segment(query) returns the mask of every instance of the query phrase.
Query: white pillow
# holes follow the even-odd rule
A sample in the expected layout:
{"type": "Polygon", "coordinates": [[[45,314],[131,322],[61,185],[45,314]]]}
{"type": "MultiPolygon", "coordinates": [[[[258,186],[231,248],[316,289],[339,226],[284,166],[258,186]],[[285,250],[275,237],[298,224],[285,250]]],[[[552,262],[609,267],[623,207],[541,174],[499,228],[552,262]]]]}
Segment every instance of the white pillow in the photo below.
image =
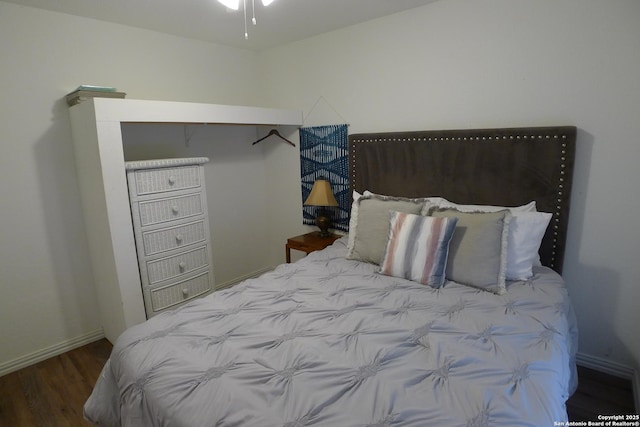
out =
{"type": "Polygon", "coordinates": [[[552,217],[552,213],[538,212],[514,212],[509,226],[509,230],[507,250],[507,265],[506,276],[507,280],[528,280],[533,274],[531,269],[538,259],[538,252],[547,227],[552,217]]]}
{"type": "Polygon", "coordinates": [[[357,226],[358,210],[359,203],[356,202],[363,196],[360,193],[354,190],[352,196],[353,201],[351,207],[350,215],[349,230],[347,246],[348,253],[352,253],[355,241],[355,231],[357,226]]]}

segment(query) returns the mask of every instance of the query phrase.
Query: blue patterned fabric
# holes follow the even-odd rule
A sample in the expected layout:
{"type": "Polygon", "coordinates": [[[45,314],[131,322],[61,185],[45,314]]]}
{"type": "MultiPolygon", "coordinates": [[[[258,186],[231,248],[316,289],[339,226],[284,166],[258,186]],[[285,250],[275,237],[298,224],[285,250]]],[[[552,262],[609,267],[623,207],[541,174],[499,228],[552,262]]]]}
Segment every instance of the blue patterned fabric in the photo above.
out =
{"type": "MultiPolygon", "coordinates": [[[[339,206],[331,208],[326,208],[331,217],[333,229],[348,231],[351,196],[349,192],[348,161],[348,129],[347,124],[299,128],[300,140],[300,151],[302,198],[303,204],[308,196],[316,179],[321,177],[327,179],[331,184],[332,189],[339,206]]],[[[303,224],[314,225],[318,207],[312,206],[303,206],[303,224]]]]}

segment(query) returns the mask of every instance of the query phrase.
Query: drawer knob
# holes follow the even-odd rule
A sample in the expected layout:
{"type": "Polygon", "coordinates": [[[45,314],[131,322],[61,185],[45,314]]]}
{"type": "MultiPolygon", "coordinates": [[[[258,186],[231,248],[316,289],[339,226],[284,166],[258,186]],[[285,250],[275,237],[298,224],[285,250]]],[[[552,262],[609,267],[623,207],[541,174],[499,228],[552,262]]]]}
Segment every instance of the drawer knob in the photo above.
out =
{"type": "Polygon", "coordinates": [[[175,205],[171,207],[171,209],[174,214],[178,214],[179,213],[179,209],[178,206],[175,205]]]}
{"type": "Polygon", "coordinates": [[[184,271],[186,267],[186,263],[183,261],[178,264],[180,270],[183,271],[184,271]]]}
{"type": "Polygon", "coordinates": [[[183,239],[183,236],[181,234],[177,234],[175,237],[176,241],[179,243],[181,243],[183,239]]]}
{"type": "Polygon", "coordinates": [[[170,185],[174,185],[176,181],[176,180],[175,176],[169,176],[168,178],[168,182],[170,185]]]}
{"type": "Polygon", "coordinates": [[[189,289],[187,288],[183,288],[182,291],[183,297],[188,297],[189,291],[189,289]]]}

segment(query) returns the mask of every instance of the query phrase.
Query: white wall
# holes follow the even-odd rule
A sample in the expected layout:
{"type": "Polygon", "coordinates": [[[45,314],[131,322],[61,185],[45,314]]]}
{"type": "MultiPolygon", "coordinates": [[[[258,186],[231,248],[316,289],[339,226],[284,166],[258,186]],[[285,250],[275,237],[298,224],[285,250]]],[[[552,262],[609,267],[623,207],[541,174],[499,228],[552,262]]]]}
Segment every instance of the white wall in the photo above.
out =
{"type": "MultiPolygon", "coordinates": [[[[0,369],[11,365],[12,361],[94,332],[99,326],[78,190],[67,107],[61,98],[79,84],[114,85],[132,98],[275,106],[313,112],[305,121],[310,125],[350,122],[350,132],[571,124],[579,126],[577,162],[565,273],[579,317],[582,354],[633,367],[640,359],[640,320],[634,309],[640,296],[639,227],[634,226],[639,206],[640,114],[640,25],[640,2],[633,0],[443,0],[413,10],[257,54],[187,39],[0,2],[0,196],[4,202],[0,219],[0,369]]],[[[307,229],[300,224],[299,151],[271,141],[261,146],[265,179],[270,190],[265,214],[269,220],[271,263],[284,260],[283,238],[307,229]]],[[[255,154],[235,148],[217,154],[238,159],[255,154]]],[[[229,266],[228,278],[238,272],[229,266]]]]}
{"type": "MultiPolygon", "coordinates": [[[[575,125],[579,128],[575,177],[565,274],[580,323],[580,353],[604,363],[636,368],[640,359],[640,317],[636,308],[640,297],[640,228],[636,225],[640,203],[640,53],[640,1],[573,0],[441,0],[430,5],[264,52],[261,56],[265,78],[262,84],[268,104],[309,112],[321,96],[324,118],[311,114],[314,124],[323,119],[329,124],[340,122],[340,115],[350,124],[350,132],[518,126],[575,125]]],[[[269,170],[277,170],[283,186],[298,177],[300,164],[294,153],[268,156],[269,170]]],[[[288,204],[298,203],[299,194],[292,192],[288,204]]],[[[282,217],[285,223],[297,221],[286,215],[282,217]]]]}
{"type": "MultiPolygon", "coordinates": [[[[71,137],[68,108],[62,97],[80,84],[93,84],[115,86],[131,98],[255,105],[257,57],[255,53],[78,17],[18,6],[0,1],[0,196],[3,202],[0,216],[0,371],[11,369],[16,363],[50,353],[100,331],[79,194],[71,137]]],[[[226,144],[217,148],[217,156],[242,156],[237,150],[225,151],[226,144]]],[[[222,270],[222,279],[235,273],[230,270],[222,270]]],[[[228,210],[220,214],[228,217],[234,206],[227,205],[228,210]]]]}

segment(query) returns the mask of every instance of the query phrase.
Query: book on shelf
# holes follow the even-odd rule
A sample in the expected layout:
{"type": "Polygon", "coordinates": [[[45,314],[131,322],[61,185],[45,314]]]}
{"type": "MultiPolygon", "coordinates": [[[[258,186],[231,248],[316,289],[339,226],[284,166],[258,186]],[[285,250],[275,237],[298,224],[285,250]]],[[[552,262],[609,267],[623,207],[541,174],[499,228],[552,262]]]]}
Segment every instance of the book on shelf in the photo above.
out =
{"type": "Polygon", "coordinates": [[[90,91],[109,92],[116,92],[116,88],[114,87],[101,86],[93,85],[81,85],[75,90],[86,90],[90,91]]]}
{"type": "Polygon", "coordinates": [[[78,89],[66,95],[66,100],[69,106],[72,106],[77,104],[88,99],[99,97],[102,98],[125,98],[126,93],[122,92],[97,90],[78,89]]]}

